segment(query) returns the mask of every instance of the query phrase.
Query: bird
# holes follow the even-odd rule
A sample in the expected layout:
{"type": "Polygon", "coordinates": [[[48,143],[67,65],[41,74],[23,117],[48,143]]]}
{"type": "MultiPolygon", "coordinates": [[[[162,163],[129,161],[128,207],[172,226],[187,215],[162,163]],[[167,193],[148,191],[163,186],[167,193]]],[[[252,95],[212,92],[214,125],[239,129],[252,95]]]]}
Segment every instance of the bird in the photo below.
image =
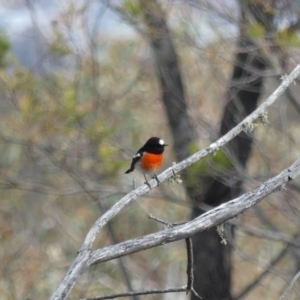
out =
{"type": "Polygon", "coordinates": [[[163,162],[163,153],[166,146],[168,146],[164,141],[164,140],[158,137],[150,137],[147,141],[137,152],[133,157],[130,168],[124,173],[127,174],[132,172],[136,169],[143,174],[146,181],[145,183],[151,188],[146,177],[146,174],[151,174],[156,180],[159,185],[159,181],[155,173],[161,166],[163,162]]]}

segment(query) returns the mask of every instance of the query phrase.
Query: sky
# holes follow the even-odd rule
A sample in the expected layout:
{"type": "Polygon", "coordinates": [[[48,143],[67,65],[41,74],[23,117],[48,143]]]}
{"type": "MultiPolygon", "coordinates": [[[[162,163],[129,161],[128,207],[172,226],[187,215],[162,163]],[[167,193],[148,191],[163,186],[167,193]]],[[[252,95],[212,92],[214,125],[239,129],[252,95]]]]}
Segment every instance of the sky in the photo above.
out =
{"type": "MultiPolygon", "coordinates": [[[[116,38],[121,39],[130,39],[138,34],[133,27],[128,24],[116,13],[106,6],[104,1],[69,0],[65,1],[53,0],[54,1],[42,0],[0,0],[0,27],[10,39],[13,51],[23,66],[30,68],[34,68],[40,60],[40,53],[47,53],[48,42],[53,36],[53,21],[60,19],[62,14],[73,7],[82,7],[84,4],[89,3],[89,9],[87,9],[85,16],[86,27],[91,33],[96,27],[102,39],[116,38]]],[[[188,1],[170,1],[162,1],[166,6],[172,10],[172,18],[171,22],[175,23],[181,18],[188,16],[193,23],[196,24],[196,31],[200,32],[202,42],[206,43],[213,39],[217,28],[219,28],[221,33],[236,36],[237,30],[233,22],[229,19],[227,19],[227,15],[232,15],[237,19],[238,11],[236,0],[210,0],[206,6],[205,1],[190,0],[188,1]],[[211,8],[216,9],[225,14],[222,17],[209,13],[211,8]],[[182,13],[188,7],[186,16],[182,13]]],[[[79,49],[85,47],[85,39],[82,33],[82,24],[79,20],[77,23],[78,27],[71,28],[68,33],[68,37],[79,49]]],[[[44,59],[40,67],[48,69],[51,64],[50,60],[44,59]]],[[[123,1],[116,0],[109,3],[117,4],[123,1]]]]}

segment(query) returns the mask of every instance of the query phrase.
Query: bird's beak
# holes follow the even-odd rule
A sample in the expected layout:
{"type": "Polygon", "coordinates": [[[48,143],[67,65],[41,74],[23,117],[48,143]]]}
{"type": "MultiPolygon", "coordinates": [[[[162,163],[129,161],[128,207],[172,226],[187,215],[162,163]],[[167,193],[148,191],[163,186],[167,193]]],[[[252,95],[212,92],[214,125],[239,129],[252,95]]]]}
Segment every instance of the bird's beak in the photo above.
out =
{"type": "Polygon", "coordinates": [[[170,146],[167,144],[163,145],[166,146],[170,146]]]}

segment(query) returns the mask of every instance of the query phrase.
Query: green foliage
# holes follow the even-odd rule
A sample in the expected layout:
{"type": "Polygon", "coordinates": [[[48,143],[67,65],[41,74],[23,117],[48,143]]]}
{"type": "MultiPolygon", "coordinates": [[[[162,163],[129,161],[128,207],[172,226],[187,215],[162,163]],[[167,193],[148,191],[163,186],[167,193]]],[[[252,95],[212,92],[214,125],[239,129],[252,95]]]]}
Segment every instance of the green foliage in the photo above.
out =
{"type": "Polygon", "coordinates": [[[67,41],[64,37],[61,31],[59,30],[57,21],[53,21],[52,23],[53,35],[54,35],[52,40],[49,44],[49,48],[52,52],[57,54],[61,56],[63,56],[67,55],[71,53],[71,50],[67,43],[67,41]]]}
{"type": "Polygon", "coordinates": [[[135,17],[140,16],[142,12],[142,7],[141,9],[140,1],[136,0],[127,0],[123,2],[122,8],[123,8],[126,14],[127,12],[130,16],[135,17]]]}
{"type": "Polygon", "coordinates": [[[10,49],[10,43],[9,39],[6,34],[2,31],[0,31],[0,68],[2,68],[6,66],[6,56],[8,52],[10,49]]]}
{"type": "Polygon", "coordinates": [[[293,47],[300,47],[300,40],[298,32],[294,31],[291,31],[287,29],[280,32],[277,32],[275,37],[276,41],[280,46],[284,48],[293,47]]]}
{"type": "Polygon", "coordinates": [[[231,161],[226,154],[224,150],[220,149],[221,150],[218,150],[212,158],[212,161],[218,168],[223,169],[232,168],[233,166],[231,161]]]}
{"type": "Polygon", "coordinates": [[[251,37],[259,39],[264,37],[265,35],[265,26],[257,22],[254,23],[248,26],[247,30],[247,34],[251,37]]]}
{"type": "Polygon", "coordinates": [[[214,154],[199,161],[188,168],[187,178],[187,182],[188,186],[192,187],[196,187],[200,188],[200,184],[199,179],[202,175],[203,176],[210,174],[213,170],[215,171],[216,169],[223,172],[233,167],[231,160],[228,157],[224,151],[224,150],[220,149],[214,154]]]}
{"type": "MultiPolygon", "coordinates": [[[[148,137],[158,134],[170,143],[170,133],[153,64],[148,60],[148,44],[142,38],[111,40],[96,40],[102,55],[90,57],[88,51],[73,56],[71,44],[67,38],[65,23],[70,27],[80,19],[88,5],[87,1],[82,9],[72,4],[68,7],[66,14],[53,23],[53,35],[49,45],[52,52],[60,56],[68,55],[69,68],[46,75],[37,74],[20,66],[16,59],[10,56],[10,70],[5,70],[5,56],[9,49],[9,43],[0,37],[0,49],[2,44],[0,78],[1,106],[0,139],[1,161],[0,184],[1,197],[0,206],[0,235],[2,251],[2,269],[6,271],[0,275],[0,293],[5,299],[48,298],[61,278],[61,266],[66,266],[75,256],[86,232],[103,211],[100,202],[108,208],[119,200],[122,195],[132,188],[131,182],[134,175],[137,186],[144,181],[143,176],[136,172],[129,175],[122,174],[128,167],[133,154],[148,137]]],[[[181,63],[182,72],[189,99],[189,111],[194,123],[199,129],[204,124],[217,124],[223,108],[222,100],[232,68],[233,44],[231,40],[200,47],[192,47],[187,38],[192,42],[199,38],[198,27],[182,18],[176,32],[172,32],[181,63]]],[[[168,221],[186,220],[189,216],[190,206],[180,185],[175,186],[162,184],[163,193],[173,193],[177,204],[159,197],[159,190],[147,194],[143,200],[114,219],[112,226],[119,241],[160,230],[161,226],[147,218],[149,212],[168,221]]],[[[294,122],[289,135],[278,136],[278,128],[260,126],[255,132],[264,152],[264,158],[254,147],[253,160],[248,164],[249,174],[263,179],[270,167],[273,174],[282,168],[285,158],[291,159],[299,154],[292,143],[296,143],[300,128],[294,122]],[[266,129],[272,131],[266,135],[266,129]]],[[[161,275],[170,272],[170,266],[180,266],[179,273],[184,278],[186,264],[183,243],[176,245],[168,245],[128,256],[126,265],[134,281],[159,258],[159,263],[153,270],[149,284],[155,286],[161,284],[161,275]]],[[[73,290],[73,298],[93,296],[102,293],[112,294],[115,284],[125,280],[113,262],[100,265],[86,272],[87,278],[82,277],[73,290]]],[[[223,149],[193,165],[183,172],[183,185],[193,186],[202,191],[200,177],[213,172],[217,175],[230,171],[233,165],[223,149]]],[[[266,214],[287,232],[296,231],[298,226],[281,220],[280,209],[266,208],[266,214]]],[[[136,21],[142,14],[142,1],[126,0],[121,7],[136,21]]],[[[97,240],[97,246],[102,247],[111,243],[110,236],[104,228],[97,240]]],[[[249,236],[241,235],[245,242],[245,248],[256,255],[260,243],[249,243],[249,236]]],[[[254,38],[264,37],[264,29],[256,24],[248,29],[254,38]]],[[[173,160],[171,147],[167,147],[165,166],[170,166],[173,160]]],[[[204,146],[195,142],[190,145],[190,153],[194,153],[204,146]]],[[[257,222],[257,217],[250,218],[248,212],[241,216],[248,222],[257,222]]],[[[243,270],[238,267],[236,274],[235,282],[239,282],[243,270]]],[[[282,43],[292,44],[290,35],[286,37],[282,34],[282,43]]],[[[278,202],[276,207],[287,209],[286,202],[278,202]]],[[[180,183],[178,174],[170,183],[180,183]]],[[[265,116],[261,116],[261,122],[266,123],[265,116]]]]}

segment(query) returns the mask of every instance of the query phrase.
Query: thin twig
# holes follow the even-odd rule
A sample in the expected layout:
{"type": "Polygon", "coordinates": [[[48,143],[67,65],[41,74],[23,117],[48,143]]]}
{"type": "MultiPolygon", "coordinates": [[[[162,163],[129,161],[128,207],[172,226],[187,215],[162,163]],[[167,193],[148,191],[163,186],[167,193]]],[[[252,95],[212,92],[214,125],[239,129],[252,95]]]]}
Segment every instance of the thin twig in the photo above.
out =
{"type": "MultiPolygon", "coordinates": [[[[193,256],[192,239],[189,237],[188,236],[185,240],[186,244],[187,256],[187,281],[186,294],[187,294],[191,291],[193,291],[194,274],[193,273],[193,256]]],[[[150,214],[149,217],[149,218],[154,220],[166,226],[168,227],[166,228],[171,228],[174,226],[178,226],[184,224],[188,222],[173,223],[167,222],[150,214]]]]}
{"type": "Polygon", "coordinates": [[[194,276],[193,267],[194,262],[193,257],[193,248],[192,241],[191,237],[189,237],[185,239],[187,252],[187,283],[186,294],[187,294],[191,291],[193,291],[194,276]]]}
{"type": "MultiPolygon", "coordinates": [[[[50,300],[65,300],[79,277],[88,267],[101,261],[105,261],[131,253],[147,249],[163,243],[171,242],[188,237],[196,232],[205,230],[221,223],[244,211],[259,202],[266,196],[284,184],[298,176],[300,172],[299,167],[300,160],[298,159],[290,168],[285,170],[278,175],[268,180],[257,189],[220,206],[183,225],[150,235],[108,247],[96,250],[91,250],[93,244],[100,231],[107,223],[138,198],[151,190],[147,185],[143,185],[125,196],[110,209],[99,218],[91,228],[85,239],[77,257],[70,267],[65,276],[51,297],[50,300]],[[106,252],[114,249],[117,251],[106,252]]],[[[168,169],[157,177],[161,183],[170,177],[193,164],[209,154],[214,153],[234,138],[241,132],[245,130],[245,126],[252,123],[260,117],[279,97],[300,73],[300,65],[298,65],[283,81],[276,91],[252,113],[240,123],[226,134],[215,142],[184,160],[168,169]]],[[[148,181],[152,189],[157,186],[157,180],[148,181]]]]}
{"type": "MultiPolygon", "coordinates": [[[[268,97],[268,99],[264,102],[253,112],[240,123],[232,129],[226,134],[215,142],[184,160],[169,168],[159,175],[158,179],[161,183],[170,177],[193,164],[208,155],[217,151],[238,135],[240,133],[245,130],[245,127],[257,120],[266,110],[270,106],[272,105],[300,73],[300,65],[298,65],[283,81],[279,87],[268,97]]],[[[89,231],[81,248],[81,251],[91,249],[93,243],[101,229],[114,217],[135,200],[144,194],[150,191],[149,185],[144,184],[124,197],[119,201],[109,210],[98,219],[89,231]]],[[[152,189],[157,186],[157,181],[153,179],[148,182],[151,188],[152,189]]]]}
{"type": "Polygon", "coordinates": [[[232,220],[228,222],[233,225],[239,230],[250,235],[275,241],[277,241],[291,245],[291,246],[300,247],[300,241],[289,236],[283,233],[274,231],[258,229],[259,228],[249,227],[244,225],[235,221],[236,220],[232,220]]]}
{"type": "MultiPolygon", "coordinates": [[[[174,175],[174,172],[177,173],[191,165],[197,161],[211,153],[213,153],[217,151],[241,132],[245,129],[245,124],[251,124],[262,115],[269,106],[275,102],[288,86],[300,73],[300,65],[298,65],[286,79],[282,83],[272,95],[260,106],[252,113],[240,123],[226,134],[214,143],[179,163],[169,168],[164,172],[158,176],[159,181],[162,182],[174,175]]],[[[87,249],[91,249],[93,243],[96,237],[104,225],[126,207],[136,199],[150,190],[149,186],[144,185],[133,191],[124,197],[118,202],[108,211],[99,218],[88,233],[84,242],[80,250],[87,249]]],[[[157,181],[153,179],[148,184],[153,188],[157,185],[157,181]]]]}
{"type": "Polygon", "coordinates": [[[174,226],[177,226],[182,225],[187,223],[189,221],[178,222],[172,223],[165,221],[150,214],[149,217],[149,218],[154,220],[170,228],[174,226]]]}
{"type": "Polygon", "coordinates": [[[197,232],[206,230],[216,226],[224,222],[245,211],[259,202],[266,196],[275,191],[279,191],[281,187],[293,178],[293,179],[300,175],[300,156],[293,165],[280,173],[276,176],[266,181],[254,190],[238,197],[213,209],[190,221],[182,225],[175,226],[171,228],[155,233],[143,236],[114,245],[92,251],[90,254],[88,261],[91,265],[106,261],[122,256],[144,250],[153,247],[189,237],[197,232]]]}
{"type": "Polygon", "coordinates": [[[175,226],[171,228],[155,233],[122,242],[118,244],[95,250],[86,250],[80,251],[77,257],[71,266],[69,271],[51,299],[60,300],[66,299],[61,294],[65,290],[71,290],[76,281],[80,276],[89,266],[114,259],[123,256],[157,246],[186,238],[200,231],[203,231],[216,226],[232,218],[240,213],[245,211],[259,202],[268,195],[275,191],[279,191],[281,187],[291,180],[300,175],[300,156],[290,167],[284,170],[276,176],[266,181],[253,191],[246,193],[235,199],[221,205],[182,225],[175,226]]]}
{"type": "Polygon", "coordinates": [[[287,295],[293,288],[293,287],[298,279],[299,279],[300,275],[300,270],[294,277],[286,289],[283,293],[279,298],[279,300],[283,300],[287,295]]]}
{"type": "Polygon", "coordinates": [[[165,293],[184,292],[186,291],[186,287],[182,287],[178,288],[160,289],[147,290],[143,290],[139,291],[128,292],[117,294],[105,296],[103,296],[88,298],[80,299],[83,300],[98,300],[111,299],[123,297],[137,296],[140,295],[159,294],[165,293]]]}
{"type": "Polygon", "coordinates": [[[262,279],[270,273],[270,269],[282,259],[287,253],[290,248],[291,247],[287,246],[267,265],[269,266],[266,266],[264,271],[254,280],[239,294],[235,297],[236,300],[240,300],[243,298],[253,290],[262,280],[262,279]]]}
{"type": "Polygon", "coordinates": [[[195,288],[192,288],[192,291],[194,295],[200,299],[204,299],[193,289],[195,288]]]}

